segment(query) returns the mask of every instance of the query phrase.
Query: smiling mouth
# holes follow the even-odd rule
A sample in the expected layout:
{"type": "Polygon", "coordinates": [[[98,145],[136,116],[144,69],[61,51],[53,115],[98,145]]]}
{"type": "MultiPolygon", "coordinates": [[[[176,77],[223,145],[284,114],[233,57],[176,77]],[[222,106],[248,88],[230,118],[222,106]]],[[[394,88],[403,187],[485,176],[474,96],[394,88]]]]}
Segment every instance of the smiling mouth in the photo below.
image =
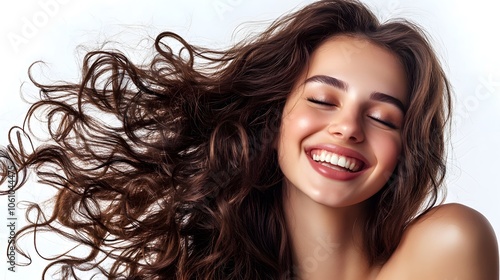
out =
{"type": "Polygon", "coordinates": [[[364,162],[358,159],[341,155],[324,150],[320,149],[310,150],[310,155],[313,160],[327,167],[337,170],[342,171],[353,172],[357,172],[363,169],[364,165],[364,162]]]}

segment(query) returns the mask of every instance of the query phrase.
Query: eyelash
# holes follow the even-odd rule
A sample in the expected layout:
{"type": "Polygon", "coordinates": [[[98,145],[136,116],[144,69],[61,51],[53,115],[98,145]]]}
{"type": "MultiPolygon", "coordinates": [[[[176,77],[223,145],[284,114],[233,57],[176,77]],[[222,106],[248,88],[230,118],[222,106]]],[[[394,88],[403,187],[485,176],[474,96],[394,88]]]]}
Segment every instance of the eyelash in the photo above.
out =
{"type": "MultiPolygon", "coordinates": [[[[376,121],[392,129],[397,129],[397,126],[392,123],[375,117],[370,116],[368,117],[375,121],[376,121]]],[[[306,100],[312,103],[324,106],[329,106],[331,107],[336,105],[334,104],[316,99],[312,97],[310,97],[306,100]]]]}
{"type": "Polygon", "coordinates": [[[368,117],[388,127],[392,129],[397,129],[396,125],[393,124],[393,123],[385,121],[384,120],[369,116],[371,117],[368,117]]]}
{"type": "Polygon", "coordinates": [[[307,98],[308,101],[313,103],[316,104],[326,106],[335,106],[335,104],[329,103],[328,102],[313,98],[314,97],[311,97],[307,98]]]}

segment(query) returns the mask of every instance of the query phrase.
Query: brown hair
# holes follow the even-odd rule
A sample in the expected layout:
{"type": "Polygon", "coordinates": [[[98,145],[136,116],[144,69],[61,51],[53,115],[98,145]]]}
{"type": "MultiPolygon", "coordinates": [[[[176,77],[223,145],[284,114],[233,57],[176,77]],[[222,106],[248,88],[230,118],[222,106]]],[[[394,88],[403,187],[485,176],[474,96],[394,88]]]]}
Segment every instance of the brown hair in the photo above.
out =
{"type": "Polygon", "coordinates": [[[246,40],[227,50],[218,51],[192,46],[174,33],[166,32],[159,35],[154,44],[157,53],[148,65],[136,65],[117,50],[101,50],[88,53],[84,60],[81,83],[41,84],[32,79],[44,98],[31,106],[26,122],[42,109],[46,116],[52,140],[36,148],[34,154],[13,148],[13,142],[1,154],[15,163],[20,172],[33,167],[42,182],[58,188],[51,212],[46,217],[40,205],[32,204],[28,211],[37,214],[38,220],[19,233],[18,238],[32,232],[49,230],[90,248],[88,256],[64,255],[53,261],[50,266],[61,266],[62,277],[72,277],[76,271],[94,267],[110,278],[153,279],[288,279],[293,277],[292,264],[281,202],[281,175],[272,143],[279,130],[283,105],[294,84],[307,65],[311,54],[322,42],[335,35],[344,34],[363,37],[394,52],[404,65],[409,83],[410,100],[402,130],[403,148],[399,164],[383,189],[370,199],[372,207],[366,225],[366,251],[372,263],[383,263],[394,251],[405,228],[417,214],[435,204],[445,172],[444,153],[444,128],[450,109],[449,86],[439,62],[423,32],[415,25],[403,20],[382,23],[360,2],[349,0],[323,0],[311,4],[276,21],[256,38],[246,40]],[[176,52],[164,42],[173,38],[182,44],[182,51],[176,52]],[[103,256],[112,261],[112,267],[100,263],[103,256]]]}

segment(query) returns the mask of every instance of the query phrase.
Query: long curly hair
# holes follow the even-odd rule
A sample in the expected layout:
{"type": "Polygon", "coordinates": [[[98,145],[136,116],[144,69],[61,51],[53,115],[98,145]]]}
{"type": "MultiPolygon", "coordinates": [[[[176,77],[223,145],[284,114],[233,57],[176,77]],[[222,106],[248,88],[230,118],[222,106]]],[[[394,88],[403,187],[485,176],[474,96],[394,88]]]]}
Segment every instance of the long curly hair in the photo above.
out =
{"type": "Polygon", "coordinates": [[[43,273],[56,266],[63,278],[76,278],[79,270],[99,269],[105,276],[114,279],[293,279],[293,266],[282,205],[282,177],[273,144],[279,130],[285,100],[308,63],[312,52],[325,40],[339,34],[358,36],[390,50],[401,60],[408,78],[409,104],[402,129],[403,149],[396,169],[382,190],[370,199],[371,207],[365,226],[365,250],[372,264],[384,263],[395,250],[407,225],[417,216],[436,204],[445,173],[445,128],[451,108],[449,84],[425,33],[416,25],[402,19],[381,23],[364,4],[353,0],[323,0],[308,5],[275,21],[259,35],[245,40],[226,50],[214,50],[191,45],[178,35],[170,32],[160,33],[154,43],[156,53],[148,63],[137,65],[118,50],[101,50],[89,52],[83,62],[81,81],[41,84],[31,77],[43,97],[33,104],[26,117],[25,125],[38,113],[45,116],[51,139],[30,152],[12,141],[3,151],[3,182],[7,180],[6,161],[13,162],[21,178],[15,190],[23,185],[26,172],[33,170],[41,182],[58,188],[50,208],[31,203],[27,213],[37,219],[18,233],[16,239],[38,232],[52,231],[89,249],[86,255],[64,254],[53,260],[43,273]],[[177,40],[183,46],[178,51],[165,42],[177,40]]]}

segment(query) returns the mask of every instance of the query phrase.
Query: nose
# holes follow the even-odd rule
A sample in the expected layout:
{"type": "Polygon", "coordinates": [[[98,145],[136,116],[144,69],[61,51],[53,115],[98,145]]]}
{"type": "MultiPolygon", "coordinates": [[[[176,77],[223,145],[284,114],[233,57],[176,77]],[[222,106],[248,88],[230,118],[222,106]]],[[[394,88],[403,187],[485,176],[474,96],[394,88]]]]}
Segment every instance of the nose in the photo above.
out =
{"type": "Polygon", "coordinates": [[[353,110],[342,110],[337,112],[330,123],[328,127],[328,131],[332,136],[337,138],[343,141],[350,142],[358,143],[364,141],[365,136],[364,133],[360,118],[357,113],[353,110]]]}

